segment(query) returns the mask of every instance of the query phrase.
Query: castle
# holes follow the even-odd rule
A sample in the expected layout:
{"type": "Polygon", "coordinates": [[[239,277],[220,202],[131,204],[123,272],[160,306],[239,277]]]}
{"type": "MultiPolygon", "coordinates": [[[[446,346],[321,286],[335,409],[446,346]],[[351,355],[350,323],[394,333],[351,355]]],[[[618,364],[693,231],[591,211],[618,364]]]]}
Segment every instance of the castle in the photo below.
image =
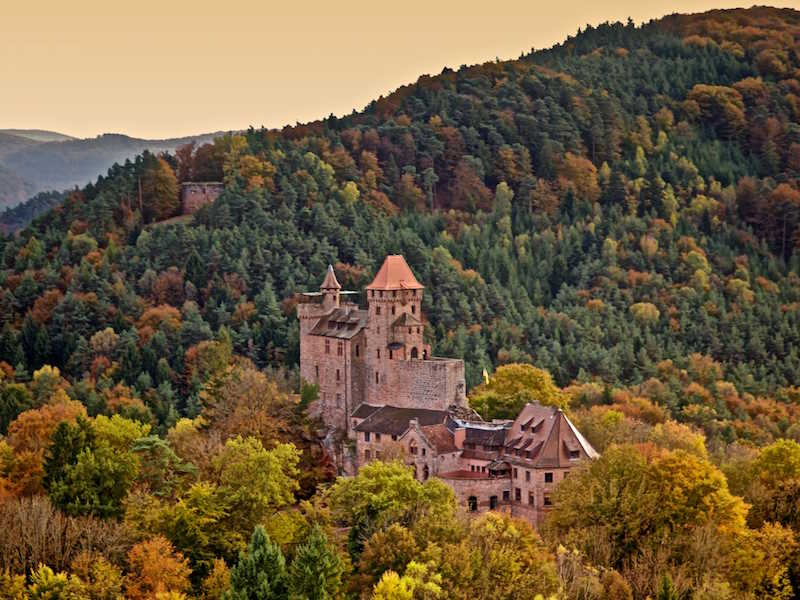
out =
{"type": "Polygon", "coordinates": [[[552,504],[552,489],[580,462],[598,455],[561,410],[529,403],[513,421],[484,422],[468,408],[463,360],[434,357],[424,339],[425,324],[421,310],[424,287],[418,282],[402,255],[389,255],[385,260],[366,290],[366,309],[351,300],[357,292],[343,291],[330,265],[318,292],[307,292],[297,309],[300,326],[300,373],[303,380],[318,385],[318,398],[310,408],[351,449],[340,456],[340,467],[344,473],[353,473],[370,460],[397,456],[413,467],[416,476],[421,482],[435,475],[450,485],[466,511],[505,510],[537,524],[552,504]]]}

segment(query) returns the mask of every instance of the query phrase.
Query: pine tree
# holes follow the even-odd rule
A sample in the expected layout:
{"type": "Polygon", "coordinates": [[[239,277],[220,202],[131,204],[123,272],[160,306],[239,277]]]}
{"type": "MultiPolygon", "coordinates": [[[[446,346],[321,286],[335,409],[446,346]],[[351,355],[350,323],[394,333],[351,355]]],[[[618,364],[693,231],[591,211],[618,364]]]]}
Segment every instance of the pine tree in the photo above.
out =
{"type": "Polygon", "coordinates": [[[230,571],[230,589],[227,595],[227,600],[277,600],[286,598],[286,566],[284,557],[279,546],[271,542],[263,526],[258,525],[254,530],[246,552],[240,552],[239,559],[236,565],[230,571]]]}
{"type": "Polygon", "coordinates": [[[331,546],[325,534],[319,526],[315,525],[303,545],[298,548],[296,556],[289,570],[289,600],[331,600],[340,597],[342,590],[342,578],[343,568],[339,557],[331,546]]]}

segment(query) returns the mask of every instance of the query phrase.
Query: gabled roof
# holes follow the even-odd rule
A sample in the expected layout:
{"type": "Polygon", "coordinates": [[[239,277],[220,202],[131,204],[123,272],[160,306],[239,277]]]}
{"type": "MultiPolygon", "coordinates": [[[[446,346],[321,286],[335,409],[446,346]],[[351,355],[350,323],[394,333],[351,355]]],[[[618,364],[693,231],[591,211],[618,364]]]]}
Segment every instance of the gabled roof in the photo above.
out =
{"type": "Polygon", "coordinates": [[[598,454],[559,408],[534,404],[527,404],[520,413],[509,431],[509,441],[505,443],[506,455],[510,457],[524,452],[526,458],[533,460],[535,467],[561,467],[563,458],[559,442],[569,450],[582,450],[588,458],[596,458],[598,454]]]}
{"type": "Polygon", "coordinates": [[[342,307],[333,310],[329,313],[321,317],[311,330],[309,334],[340,339],[350,339],[366,327],[368,320],[369,314],[367,310],[342,307]]]}
{"type": "Polygon", "coordinates": [[[334,270],[330,264],[323,282],[320,287],[321,290],[340,290],[341,286],[336,278],[334,270]]]}
{"type": "Polygon", "coordinates": [[[366,290],[390,290],[413,289],[423,289],[423,286],[416,279],[410,268],[402,255],[389,255],[385,259],[372,282],[367,286],[366,290]]]}
{"type": "Polygon", "coordinates": [[[368,417],[381,408],[380,406],[376,406],[361,402],[351,415],[353,418],[364,419],[368,417]]]}
{"type": "Polygon", "coordinates": [[[421,426],[420,428],[424,436],[435,449],[438,454],[455,452],[459,449],[456,447],[453,433],[449,430],[445,424],[435,424],[437,425],[421,426]]]}
{"type": "Polygon", "coordinates": [[[415,418],[421,427],[443,424],[447,423],[448,415],[446,411],[412,408],[403,408],[391,406],[383,406],[355,427],[355,431],[363,431],[400,436],[408,430],[410,421],[415,418]]]}

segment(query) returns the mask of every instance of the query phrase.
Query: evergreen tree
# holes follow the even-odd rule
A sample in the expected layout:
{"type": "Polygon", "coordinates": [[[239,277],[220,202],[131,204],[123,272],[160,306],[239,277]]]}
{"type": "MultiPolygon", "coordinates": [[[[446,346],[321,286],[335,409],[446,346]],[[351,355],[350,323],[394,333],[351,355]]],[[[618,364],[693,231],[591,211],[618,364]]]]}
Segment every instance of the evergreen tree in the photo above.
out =
{"type": "Polygon", "coordinates": [[[227,600],[284,600],[286,596],[286,579],[287,575],[285,559],[279,546],[272,543],[263,526],[258,525],[254,530],[246,552],[240,552],[237,564],[230,571],[230,590],[226,596],[227,600]]]}
{"type": "Polygon", "coordinates": [[[319,526],[315,524],[304,543],[299,548],[289,570],[289,600],[331,600],[342,597],[342,577],[343,569],[340,558],[330,544],[325,534],[319,526]]]}

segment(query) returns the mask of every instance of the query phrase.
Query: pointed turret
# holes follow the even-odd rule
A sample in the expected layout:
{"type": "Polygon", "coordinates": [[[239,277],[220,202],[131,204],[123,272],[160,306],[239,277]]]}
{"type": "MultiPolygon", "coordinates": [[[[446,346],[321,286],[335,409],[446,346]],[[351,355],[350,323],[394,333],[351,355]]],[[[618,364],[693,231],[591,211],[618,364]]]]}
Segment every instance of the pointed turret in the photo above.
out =
{"type": "Polygon", "coordinates": [[[320,289],[323,295],[323,307],[327,310],[338,308],[340,304],[339,293],[341,287],[335,275],[332,265],[329,265],[326,275],[320,289]]]}
{"type": "Polygon", "coordinates": [[[333,267],[329,264],[327,272],[323,282],[320,287],[321,291],[330,290],[340,290],[341,286],[336,278],[335,273],[333,267]]]}

